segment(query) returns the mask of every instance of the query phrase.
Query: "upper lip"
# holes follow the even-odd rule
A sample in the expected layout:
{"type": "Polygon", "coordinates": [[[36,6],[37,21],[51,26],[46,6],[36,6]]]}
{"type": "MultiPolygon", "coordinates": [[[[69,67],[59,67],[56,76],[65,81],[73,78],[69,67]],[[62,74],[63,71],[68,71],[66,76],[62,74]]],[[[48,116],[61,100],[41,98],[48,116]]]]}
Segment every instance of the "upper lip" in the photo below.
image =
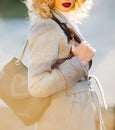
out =
{"type": "Polygon", "coordinates": [[[71,3],[70,2],[66,2],[61,4],[65,7],[70,7],[71,5],[71,3]]]}

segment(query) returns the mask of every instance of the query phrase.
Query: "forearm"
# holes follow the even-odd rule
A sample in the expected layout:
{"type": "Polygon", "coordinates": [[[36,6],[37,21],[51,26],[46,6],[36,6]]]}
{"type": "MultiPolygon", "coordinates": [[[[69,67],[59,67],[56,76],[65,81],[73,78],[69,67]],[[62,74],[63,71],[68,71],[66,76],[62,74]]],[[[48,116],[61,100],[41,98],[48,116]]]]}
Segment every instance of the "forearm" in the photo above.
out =
{"type": "Polygon", "coordinates": [[[70,59],[65,61],[65,62],[60,65],[59,65],[58,69],[46,70],[42,73],[41,74],[37,73],[31,76],[31,80],[29,81],[31,81],[29,85],[29,90],[31,94],[32,95],[36,97],[46,97],[56,93],[66,88],[70,87],[76,82],[81,79],[81,77],[85,75],[83,67],[78,57],[74,57],[70,59]]]}

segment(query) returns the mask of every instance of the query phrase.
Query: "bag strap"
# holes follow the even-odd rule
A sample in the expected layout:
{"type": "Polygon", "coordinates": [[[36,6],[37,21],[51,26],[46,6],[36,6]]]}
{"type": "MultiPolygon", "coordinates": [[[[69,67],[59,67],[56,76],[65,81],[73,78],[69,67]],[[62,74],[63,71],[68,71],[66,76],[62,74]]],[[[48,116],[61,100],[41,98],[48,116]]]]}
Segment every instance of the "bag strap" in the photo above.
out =
{"type": "MultiPolygon", "coordinates": [[[[74,32],[74,30],[66,25],[66,23],[62,23],[57,19],[59,18],[57,18],[53,15],[52,19],[61,27],[68,39],[69,42],[70,40],[75,39],[79,44],[83,41],[84,41],[86,40],[82,37],[83,36],[79,34],[77,30],[77,32],[74,32]]],[[[92,64],[92,60],[90,60],[89,63],[89,70],[91,68],[92,64]]],[[[73,56],[72,53],[71,53],[69,57],[71,58],[73,56]]],[[[66,57],[66,59],[67,59],[67,58],[66,57]]],[[[61,63],[62,63],[62,62],[61,61],[61,63]]]]}
{"type": "Polygon", "coordinates": [[[16,65],[19,65],[20,63],[20,61],[21,63],[24,57],[25,52],[28,44],[28,38],[25,42],[24,46],[20,55],[16,62],[16,65]]]}
{"type": "Polygon", "coordinates": [[[85,40],[78,32],[74,32],[74,30],[66,25],[66,23],[62,23],[57,19],[59,18],[57,18],[53,15],[52,19],[59,25],[66,35],[68,39],[68,40],[72,40],[74,38],[79,44],[83,41],[85,41],[85,40]]]}

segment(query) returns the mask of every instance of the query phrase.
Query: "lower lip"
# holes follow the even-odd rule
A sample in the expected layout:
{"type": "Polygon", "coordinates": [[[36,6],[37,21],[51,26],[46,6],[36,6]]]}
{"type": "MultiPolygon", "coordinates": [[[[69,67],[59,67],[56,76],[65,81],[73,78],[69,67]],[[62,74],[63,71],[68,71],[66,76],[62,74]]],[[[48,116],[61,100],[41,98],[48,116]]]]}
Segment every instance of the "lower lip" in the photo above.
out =
{"type": "Polygon", "coordinates": [[[69,8],[71,5],[71,3],[63,3],[62,6],[66,7],[64,8],[69,8]]]}

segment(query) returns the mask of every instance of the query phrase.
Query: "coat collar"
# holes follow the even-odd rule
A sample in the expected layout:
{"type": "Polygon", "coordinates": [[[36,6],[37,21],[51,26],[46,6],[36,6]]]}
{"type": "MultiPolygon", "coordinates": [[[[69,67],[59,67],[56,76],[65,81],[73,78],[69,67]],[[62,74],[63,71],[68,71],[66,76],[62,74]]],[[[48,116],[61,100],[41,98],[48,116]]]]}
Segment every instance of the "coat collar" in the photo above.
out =
{"type": "Polygon", "coordinates": [[[64,16],[64,13],[63,13],[57,9],[55,8],[53,8],[52,11],[53,15],[62,23],[66,23],[67,24],[68,23],[68,19],[64,16]]]}

